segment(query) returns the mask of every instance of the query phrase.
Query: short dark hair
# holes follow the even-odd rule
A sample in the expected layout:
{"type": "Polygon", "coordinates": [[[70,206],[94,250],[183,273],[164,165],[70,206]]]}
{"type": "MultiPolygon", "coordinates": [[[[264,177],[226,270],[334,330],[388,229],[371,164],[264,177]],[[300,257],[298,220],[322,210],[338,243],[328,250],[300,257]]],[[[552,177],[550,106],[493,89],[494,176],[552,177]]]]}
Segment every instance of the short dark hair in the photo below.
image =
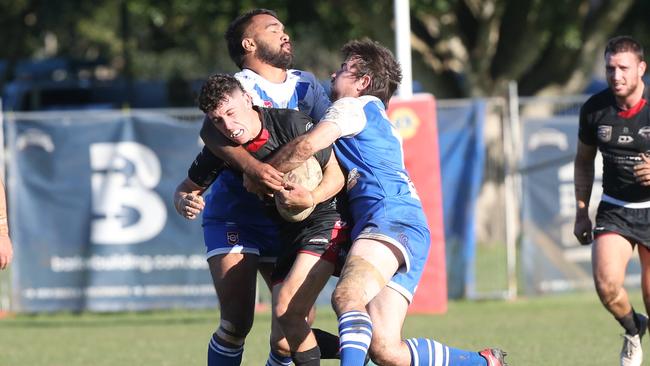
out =
{"type": "Polygon", "coordinates": [[[355,66],[356,67],[355,74],[357,78],[367,75],[371,77],[371,83],[363,92],[364,95],[373,95],[380,99],[387,108],[390,99],[401,82],[402,76],[401,67],[393,55],[392,52],[377,42],[366,38],[361,40],[354,40],[347,43],[343,46],[341,50],[344,60],[352,59],[356,61],[355,66]]]}
{"type": "Polygon", "coordinates": [[[230,23],[224,35],[227,45],[230,57],[235,64],[241,69],[243,66],[243,60],[246,53],[241,44],[248,26],[249,26],[254,16],[264,14],[269,15],[279,20],[278,16],[274,11],[262,8],[258,8],[249,11],[239,16],[230,23]]]}
{"type": "Polygon", "coordinates": [[[245,92],[243,87],[239,81],[234,76],[226,74],[214,74],[209,77],[202,87],[198,100],[199,108],[206,114],[213,111],[218,108],[221,103],[230,95],[235,91],[238,90],[245,92]]]}
{"type": "Polygon", "coordinates": [[[610,39],[607,44],[605,50],[604,55],[611,54],[615,54],[625,52],[630,52],[636,54],[639,60],[640,61],[644,61],[644,51],[642,45],[637,41],[631,37],[623,35],[625,36],[618,36],[610,39]]]}

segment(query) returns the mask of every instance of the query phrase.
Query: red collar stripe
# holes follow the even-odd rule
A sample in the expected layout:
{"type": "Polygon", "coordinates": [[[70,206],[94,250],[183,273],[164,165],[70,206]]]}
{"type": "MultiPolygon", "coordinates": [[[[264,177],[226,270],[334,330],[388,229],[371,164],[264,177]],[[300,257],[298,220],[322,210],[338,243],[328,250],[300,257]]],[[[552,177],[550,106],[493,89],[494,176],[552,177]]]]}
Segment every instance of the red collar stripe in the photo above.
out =
{"type": "Polygon", "coordinates": [[[262,129],[258,135],[251,141],[245,146],[246,150],[250,152],[255,152],[257,151],[268,141],[269,137],[269,133],[267,129],[262,129]]]}
{"type": "Polygon", "coordinates": [[[643,97],[638,103],[631,108],[627,110],[621,111],[618,112],[618,116],[628,119],[633,117],[639,113],[647,103],[647,100],[643,97]]]}

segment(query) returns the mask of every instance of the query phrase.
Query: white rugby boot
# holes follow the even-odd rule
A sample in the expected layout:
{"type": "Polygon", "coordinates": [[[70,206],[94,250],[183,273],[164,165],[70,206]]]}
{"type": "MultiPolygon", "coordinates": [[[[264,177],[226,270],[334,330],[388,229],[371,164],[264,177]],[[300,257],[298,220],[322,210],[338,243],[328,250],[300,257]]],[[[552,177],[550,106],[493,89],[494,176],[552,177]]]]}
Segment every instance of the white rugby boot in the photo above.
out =
{"type": "Polygon", "coordinates": [[[620,355],[620,366],[641,366],[643,358],[643,353],[641,344],[641,340],[648,326],[648,317],[642,314],[638,314],[639,318],[639,333],[635,335],[624,334],[623,337],[624,338],[623,345],[620,355]]]}

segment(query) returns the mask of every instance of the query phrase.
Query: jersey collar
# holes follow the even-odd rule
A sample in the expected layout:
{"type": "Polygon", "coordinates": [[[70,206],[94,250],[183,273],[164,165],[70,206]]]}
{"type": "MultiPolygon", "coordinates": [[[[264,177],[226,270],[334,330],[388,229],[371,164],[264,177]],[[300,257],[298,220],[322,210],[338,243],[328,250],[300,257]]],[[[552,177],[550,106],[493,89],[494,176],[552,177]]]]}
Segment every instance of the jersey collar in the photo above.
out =
{"type": "Polygon", "coordinates": [[[639,113],[644,107],[647,103],[647,101],[645,98],[645,94],[637,103],[631,108],[626,110],[622,110],[618,112],[618,116],[628,119],[633,117],[639,113]]]}
{"type": "Polygon", "coordinates": [[[262,127],[259,134],[255,138],[244,145],[245,149],[250,152],[255,152],[259,150],[268,140],[270,135],[268,130],[265,127],[265,118],[266,116],[263,109],[256,106],[252,107],[258,111],[261,118],[262,127]]]}

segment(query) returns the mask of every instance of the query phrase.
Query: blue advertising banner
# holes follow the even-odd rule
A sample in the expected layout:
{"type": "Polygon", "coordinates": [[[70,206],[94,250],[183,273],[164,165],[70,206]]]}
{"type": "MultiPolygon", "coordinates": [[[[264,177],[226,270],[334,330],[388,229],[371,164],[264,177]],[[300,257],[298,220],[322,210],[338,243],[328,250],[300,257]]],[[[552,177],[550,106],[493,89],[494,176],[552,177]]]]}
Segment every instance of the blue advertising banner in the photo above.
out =
{"type": "MultiPolygon", "coordinates": [[[[75,111],[71,112],[23,113],[6,114],[5,127],[7,144],[8,188],[12,236],[16,251],[13,267],[12,306],[16,311],[31,312],[70,310],[111,311],[183,307],[214,307],[217,302],[204,254],[203,238],[200,220],[188,221],[176,214],[172,201],[172,194],[177,184],[186,177],[187,169],[201,147],[198,133],[202,116],[192,111],[191,120],[175,118],[164,112],[75,111]]],[[[473,285],[474,229],[474,208],[482,177],[484,145],[482,137],[485,102],[476,101],[456,107],[437,108],[449,297],[463,297],[473,285]]],[[[329,304],[329,293],[320,296],[329,304]]]]}
{"type": "MultiPolygon", "coordinates": [[[[573,234],[573,228],[575,217],[575,202],[573,178],[574,172],[574,159],[577,146],[578,115],[522,120],[524,145],[521,171],[522,179],[522,242],[521,257],[526,293],[534,294],[593,288],[591,265],[591,246],[581,246],[573,234]]],[[[602,163],[599,153],[595,162],[596,174],[590,204],[590,215],[593,221],[602,191],[601,183],[602,163]]],[[[636,258],[629,264],[626,279],[627,284],[639,285],[639,264],[636,258]]]]}
{"type": "Polygon", "coordinates": [[[475,232],[475,208],[482,181],[485,152],[483,133],[486,105],[484,101],[475,100],[453,107],[438,108],[437,112],[442,185],[443,211],[446,249],[448,288],[448,297],[453,298],[460,298],[472,293],[474,289],[474,263],[476,239],[475,232]]]}
{"type": "Polygon", "coordinates": [[[198,134],[201,118],[195,118],[194,122],[183,122],[163,113],[135,111],[128,113],[102,111],[67,114],[49,113],[37,118],[31,115],[22,119],[20,113],[7,120],[9,202],[12,234],[16,252],[13,273],[13,289],[14,309],[29,312],[68,310],[114,311],[180,307],[203,307],[216,305],[216,298],[204,254],[202,232],[199,221],[189,222],[176,213],[171,199],[176,186],[187,174],[187,169],[200,148],[198,134]]]}

